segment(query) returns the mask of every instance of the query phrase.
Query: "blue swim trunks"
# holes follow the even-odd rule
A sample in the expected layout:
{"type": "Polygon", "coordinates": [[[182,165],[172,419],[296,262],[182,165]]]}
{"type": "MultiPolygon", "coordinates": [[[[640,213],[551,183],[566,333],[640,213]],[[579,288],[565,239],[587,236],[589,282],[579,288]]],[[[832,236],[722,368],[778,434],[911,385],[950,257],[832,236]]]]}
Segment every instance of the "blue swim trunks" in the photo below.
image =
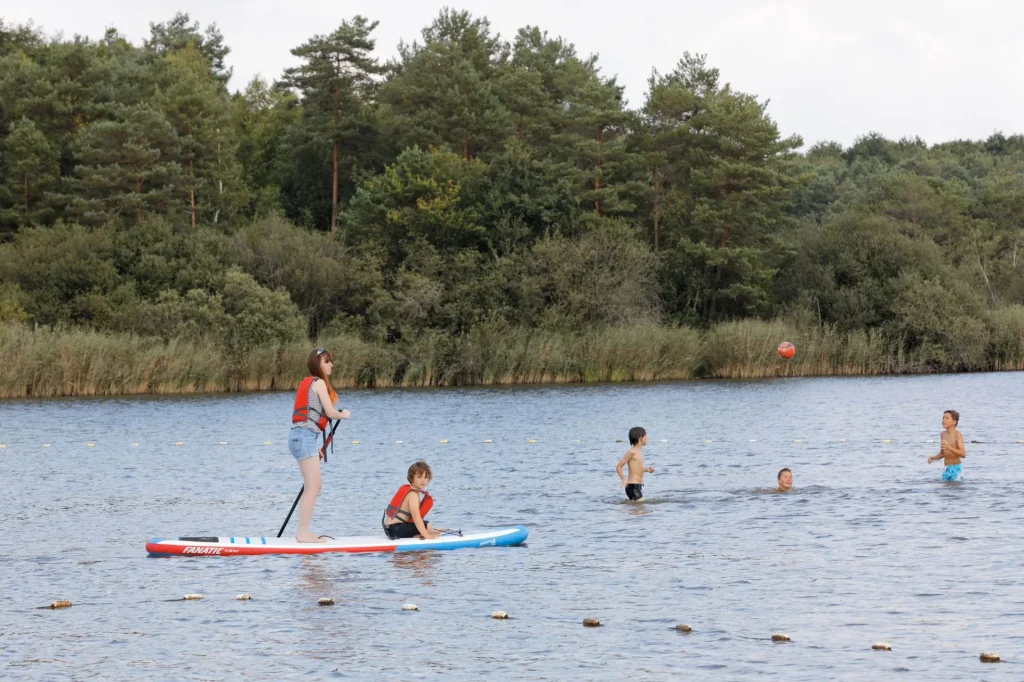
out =
{"type": "Polygon", "coordinates": [[[962,482],[962,465],[960,464],[946,466],[940,479],[945,482],[962,482]]]}

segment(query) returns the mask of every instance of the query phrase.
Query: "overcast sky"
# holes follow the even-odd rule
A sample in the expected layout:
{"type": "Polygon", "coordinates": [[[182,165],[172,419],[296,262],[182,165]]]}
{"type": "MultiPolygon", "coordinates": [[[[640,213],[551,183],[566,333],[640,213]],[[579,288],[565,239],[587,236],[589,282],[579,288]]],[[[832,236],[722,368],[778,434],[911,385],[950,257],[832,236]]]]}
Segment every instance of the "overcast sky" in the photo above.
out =
{"type": "MultiPolygon", "coordinates": [[[[784,134],[800,134],[808,145],[826,139],[849,145],[856,137],[875,130],[891,138],[918,135],[930,144],[958,138],[980,139],[1000,130],[1007,134],[1024,132],[1024,50],[1020,38],[1024,17],[1024,2],[982,0],[866,0],[835,2],[828,0],[734,0],[703,1],[515,0],[511,2],[464,0],[450,5],[491,19],[492,29],[508,39],[523,25],[534,25],[574,43],[580,55],[598,53],[604,74],[617,76],[634,108],[642,105],[650,69],[670,70],[684,51],[703,53],[735,88],[770,100],[769,112],[784,134]]],[[[97,39],[111,25],[135,43],[148,35],[148,22],[168,20],[179,9],[206,25],[216,21],[232,51],[227,60],[234,70],[231,88],[240,89],[257,73],[271,80],[295,62],[289,51],[315,34],[332,31],[344,19],[359,13],[381,23],[375,33],[380,58],[394,56],[399,39],[413,41],[446,3],[427,0],[302,0],[289,2],[208,0],[95,0],[86,3],[69,0],[47,0],[41,3],[6,3],[0,14],[8,22],[21,23],[32,20],[49,34],[61,31],[69,37],[77,32],[97,39]]]]}

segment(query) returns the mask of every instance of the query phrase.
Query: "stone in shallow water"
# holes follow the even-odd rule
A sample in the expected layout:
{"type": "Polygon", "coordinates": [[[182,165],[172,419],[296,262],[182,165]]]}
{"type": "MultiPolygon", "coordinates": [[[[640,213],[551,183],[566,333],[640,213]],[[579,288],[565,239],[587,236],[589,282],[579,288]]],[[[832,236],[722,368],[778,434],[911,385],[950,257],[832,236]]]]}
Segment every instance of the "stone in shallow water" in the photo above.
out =
{"type": "Polygon", "coordinates": [[[792,640],[788,634],[781,633],[773,633],[770,639],[774,642],[787,642],[792,640]]]}
{"type": "Polygon", "coordinates": [[[402,610],[411,611],[417,611],[419,610],[417,605],[413,604],[405,604],[402,606],[402,610]]]}
{"type": "Polygon", "coordinates": [[[601,625],[600,620],[593,618],[585,618],[583,621],[583,625],[587,627],[597,627],[601,625]]]}
{"type": "Polygon", "coordinates": [[[509,617],[508,612],[497,610],[499,611],[494,611],[491,615],[492,619],[508,619],[509,617]]]}
{"type": "Polygon", "coordinates": [[[235,599],[241,601],[246,601],[251,600],[251,596],[243,593],[243,594],[236,595],[235,599]]]}
{"type": "Polygon", "coordinates": [[[183,600],[203,600],[203,595],[194,593],[191,593],[184,595],[183,600]]]}
{"type": "Polygon", "coordinates": [[[674,628],[675,630],[686,633],[692,633],[692,627],[687,624],[677,624],[674,628]]]}
{"type": "Polygon", "coordinates": [[[870,647],[874,650],[890,651],[892,650],[891,646],[887,643],[883,642],[876,642],[870,647]]]}
{"type": "Polygon", "coordinates": [[[988,662],[992,663],[1001,661],[1000,657],[997,653],[989,652],[982,652],[979,657],[981,662],[988,662]]]}
{"type": "Polygon", "coordinates": [[[323,597],[319,598],[317,603],[321,606],[334,605],[335,603],[334,599],[329,597],[323,597]]]}

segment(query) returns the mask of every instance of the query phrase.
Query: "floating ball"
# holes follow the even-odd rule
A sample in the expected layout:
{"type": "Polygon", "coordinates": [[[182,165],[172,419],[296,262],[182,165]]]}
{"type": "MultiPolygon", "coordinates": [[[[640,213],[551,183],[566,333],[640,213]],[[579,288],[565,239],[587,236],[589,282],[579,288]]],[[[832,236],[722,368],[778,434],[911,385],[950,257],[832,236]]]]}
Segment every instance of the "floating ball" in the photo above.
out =
{"type": "Polygon", "coordinates": [[[795,348],[792,343],[783,340],[777,347],[777,352],[780,357],[787,360],[792,359],[795,354],[795,348]]]}

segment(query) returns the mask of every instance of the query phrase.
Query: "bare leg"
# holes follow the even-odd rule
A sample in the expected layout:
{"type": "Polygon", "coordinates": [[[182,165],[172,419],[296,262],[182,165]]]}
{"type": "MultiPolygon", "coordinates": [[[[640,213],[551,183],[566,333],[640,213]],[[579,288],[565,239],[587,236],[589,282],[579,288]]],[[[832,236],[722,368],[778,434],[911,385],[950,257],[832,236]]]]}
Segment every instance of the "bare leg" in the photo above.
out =
{"type": "Polygon", "coordinates": [[[296,537],[298,542],[325,542],[325,539],[312,534],[309,529],[312,515],[321,487],[320,460],[318,456],[314,455],[298,462],[304,485],[304,490],[298,505],[298,527],[296,537]]]}

